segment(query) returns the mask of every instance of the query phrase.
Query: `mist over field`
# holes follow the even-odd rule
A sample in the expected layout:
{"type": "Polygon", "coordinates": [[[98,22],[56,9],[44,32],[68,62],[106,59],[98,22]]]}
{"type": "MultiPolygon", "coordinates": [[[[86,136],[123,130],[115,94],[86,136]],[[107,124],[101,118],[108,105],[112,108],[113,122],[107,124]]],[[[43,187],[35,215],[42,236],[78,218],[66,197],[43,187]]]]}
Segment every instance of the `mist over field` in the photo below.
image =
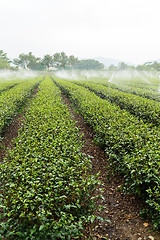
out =
{"type": "Polygon", "coordinates": [[[0,240],[56,240],[85,239],[160,240],[160,35],[159,31],[160,15],[160,0],[98,0],[78,0],[52,0],[0,0],[0,24],[1,28],[0,49],[0,240]]]}
{"type": "MultiPolygon", "coordinates": [[[[160,75],[159,71],[148,71],[133,69],[135,70],[118,70],[114,71],[103,69],[105,70],[66,70],[64,69],[60,70],[50,71],[50,75],[51,74],[56,77],[62,79],[73,80],[92,81],[101,80],[117,85],[122,84],[120,85],[124,85],[128,83],[126,82],[142,82],[146,83],[151,84],[153,79],[156,80],[156,81],[158,85],[158,81],[160,85],[160,75]]],[[[41,74],[46,74],[47,72],[40,71],[24,70],[13,71],[9,70],[1,70],[0,73],[0,82],[7,81],[9,81],[13,79],[24,79],[35,78],[39,76],[41,74]]]]}
{"type": "Polygon", "coordinates": [[[24,79],[33,78],[37,77],[39,73],[35,71],[22,70],[16,71],[4,70],[0,70],[0,81],[6,80],[10,81],[8,80],[17,79],[24,79]]]}
{"type": "MultiPolygon", "coordinates": [[[[17,232],[24,237],[24,229],[21,233],[20,230],[25,228],[25,239],[31,239],[30,229],[35,231],[35,218],[37,222],[34,239],[43,239],[44,234],[41,230],[41,221],[40,214],[44,213],[46,224],[45,236],[53,236],[57,228],[59,233],[59,222],[61,221],[62,230],[73,228],[72,222],[78,223],[75,228],[80,225],[77,216],[84,211],[84,202],[87,209],[98,201],[89,204],[93,194],[88,195],[90,189],[98,188],[92,175],[89,179],[87,168],[89,162],[95,168],[95,158],[99,164],[97,168],[98,174],[100,167],[104,165],[103,175],[106,181],[105,169],[110,167],[108,160],[115,163],[115,171],[123,173],[126,180],[126,192],[132,185],[132,191],[145,199],[141,192],[145,190],[146,205],[152,196],[151,205],[159,196],[158,187],[160,182],[159,173],[159,155],[160,147],[159,142],[160,130],[159,126],[160,106],[160,84],[159,71],[151,71],[132,69],[108,69],[104,68],[99,70],[73,69],[58,69],[48,66],[43,71],[17,70],[0,71],[0,161],[2,161],[0,177],[4,183],[0,190],[3,194],[1,199],[3,205],[0,206],[5,213],[3,218],[4,226],[0,232],[0,240],[2,234],[7,240],[6,229],[9,225],[9,234],[15,232],[15,240],[17,232]],[[4,159],[4,149],[10,149],[10,142],[16,137],[14,148],[9,150],[9,157],[4,159]],[[57,213],[57,221],[53,221],[57,212],[61,211],[65,214],[64,203],[67,211],[66,219],[57,213]],[[83,128],[86,135],[85,140],[79,138],[83,132],[77,132],[83,128]],[[148,194],[150,181],[153,185],[153,195],[148,194]],[[81,152],[82,141],[86,142],[86,152],[81,152]],[[9,133],[15,132],[14,137],[10,139],[9,133]],[[26,208],[26,215],[21,216],[26,208]],[[106,162],[104,158],[104,149],[106,154],[106,162]],[[97,145],[101,154],[97,153],[97,145]],[[102,155],[102,163],[98,157],[102,155]],[[32,218],[28,220],[28,212],[32,218]],[[88,126],[92,129],[88,133],[88,126]],[[87,202],[83,199],[87,195],[87,202]],[[69,215],[72,220],[67,221],[69,215]],[[21,126],[20,119],[24,120],[21,126]],[[85,169],[87,175],[83,175],[85,169]],[[62,193],[64,197],[62,205],[62,193]],[[8,222],[5,216],[9,216],[8,222]],[[18,216],[15,224],[15,216],[18,216]],[[48,229],[52,225],[56,227],[48,229]],[[38,194],[42,198],[37,198],[38,194]],[[69,207],[72,203],[73,208],[69,207]],[[94,186],[90,185],[94,182],[94,186]]],[[[159,225],[159,209],[153,208],[152,213],[155,224],[159,225]]],[[[111,216],[107,211],[105,218],[112,222],[111,216]]],[[[139,233],[139,229],[134,221],[133,227],[139,233]]],[[[113,182],[110,186],[102,185],[110,190],[113,186],[113,182]]],[[[123,207],[122,205],[118,213],[121,217],[123,207]]],[[[117,227],[114,236],[121,236],[121,225],[120,228],[120,235],[117,235],[117,227]]],[[[125,231],[123,239],[129,239],[125,231]]],[[[115,196],[108,194],[112,200],[115,196]]],[[[86,214],[80,218],[86,219],[86,214]]],[[[160,206],[158,200],[156,206],[160,206]]],[[[68,230],[64,233],[68,236],[68,230]]],[[[105,234],[108,234],[108,227],[105,234]]],[[[128,205],[126,211],[128,215],[128,205]]],[[[87,223],[89,218],[87,214],[87,223]]]]}
{"type": "Polygon", "coordinates": [[[160,73],[157,71],[148,71],[128,70],[120,70],[116,71],[102,70],[97,71],[93,70],[85,70],[81,71],[75,70],[59,70],[54,73],[55,76],[59,78],[66,79],[77,80],[84,79],[88,80],[91,78],[100,78],[98,79],[105,78],[110,82],[115,83],[115,84],[122,81],[124,82],[128,80],[134,80],[148,82],[154,78],[155,79],[160,79],[160,73]]]}

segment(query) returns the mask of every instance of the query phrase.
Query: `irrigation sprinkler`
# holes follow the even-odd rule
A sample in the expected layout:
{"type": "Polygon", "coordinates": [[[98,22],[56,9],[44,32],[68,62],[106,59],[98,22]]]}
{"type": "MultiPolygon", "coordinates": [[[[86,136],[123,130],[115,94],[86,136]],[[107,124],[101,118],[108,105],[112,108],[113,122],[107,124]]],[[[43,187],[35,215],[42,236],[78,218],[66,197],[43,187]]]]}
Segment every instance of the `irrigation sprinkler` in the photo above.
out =
{"type": "Polygon", "coordinates": [[[109,81],[109,90],[110,88],[111,78],[109,81]]]}
{"type": "Polygon", "coordinates": [[[109,82],[109,93],[110,91],[110,87],[111,79],[107,82],[109,82]]]}
{"type": "Polygon", "coordinates": [[[110,84],[115,74],[115,72],[113,72],[111,76],[111,77],[108,82],[109,82],[109,91],[108,91],[110,94],[110,84]]]}
{"type": "Polygon", "coordinates": [[[109,87],[108,94],[108,98],[109,100],[110,91],[110,87],[111,79],[107,82],[109,82],[109,87]]]}

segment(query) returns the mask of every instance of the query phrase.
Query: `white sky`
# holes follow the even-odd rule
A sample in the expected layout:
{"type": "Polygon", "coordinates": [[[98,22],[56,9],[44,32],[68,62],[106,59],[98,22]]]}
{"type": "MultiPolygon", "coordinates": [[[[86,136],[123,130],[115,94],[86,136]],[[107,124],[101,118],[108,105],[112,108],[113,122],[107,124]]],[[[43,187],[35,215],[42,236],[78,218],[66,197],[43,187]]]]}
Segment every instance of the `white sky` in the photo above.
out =
{"type": "Polygon", "coordinates": [[[46,54],[52,54],[63,51],[68,55],[72,54],[79,58],[90,58],[99,57],[114,58],[131,62],[136,64],[151,60],[156,60],[160,58],[160,0],[0,0],[0,49],[7,53],[10,58],[18,57],[19,53],[27,53],[30,51],[38,57],[42,57],[46,54]]]}

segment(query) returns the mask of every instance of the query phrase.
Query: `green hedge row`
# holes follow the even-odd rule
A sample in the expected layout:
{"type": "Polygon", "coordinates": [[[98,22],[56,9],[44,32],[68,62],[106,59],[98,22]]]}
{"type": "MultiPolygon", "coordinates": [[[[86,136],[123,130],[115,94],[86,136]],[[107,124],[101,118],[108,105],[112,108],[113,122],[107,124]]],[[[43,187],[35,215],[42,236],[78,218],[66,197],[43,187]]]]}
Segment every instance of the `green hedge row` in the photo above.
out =
{"type": "MultiPolygon", "coordinates": [[[[112,79],[115,84],[121,86],[128,86],[138,88],[145,89],[149,89],[154,91],[158,91],[156,90],[159,89],[160,79],[157,77],[153,75],[152,76],[148,76],[144,74],[144,76],[142,73],[141,77],[137,77],[133,75],[129,75],[131,76],[127,78],[123,77],[117,73],[117,77],[112,79]]],[[[111,77],[110,78],[111,80],[111,77]]]]}
{"type": "MultiPolygon", "coordinates": [[[[126,84],[122,85],[118,84],[111,84],[110,86],[115,89],[118,89],[120,91],[133,94],[138,95],[142,97],[156,101],[160,102],[160,94],[158,90],[158,89],[157,87],[157,91],[150,89],[146,89],[142,87],[137,88],[135,84],[135,86],[127,86],[126,84]]],[[[108,86],[110,84],[103,84],[108,86]]]]}
{"type": "Polygon", "coordinates": [[[93,128],[96,134],[96,141],[105,148],[107,153],[110,155],[111,163],[119,173],[123,173],[126,181],[126,188],[135,192],[142,196],[146,199],[146,202],[154,213],[152,216],[154,220],[154,226],[158,228],[160,225],[160,131],[158,127],[154,127],[150,124],[144,124],[144,122],[136,117],[130,114],[125,110],[121,110],[118,106],[114,105],[107,101],[102,99],[83,87],[77,85],[73,83],[61,80],[55,78],[56,83],[60,86],[63,91],[69,96],[71,100],[76,106],[84,117],[84,118],[93,128]]]}
{"type": "Polygon", "coordinates": [[[123,85],[131,87],[134,87],[146,90],[148,89],[154,91],[158,91],[159,87],[160,81],[157,81],[157,83],[154,82],[154,79],[149,80],[152,82],[145,82],[145,80],[141,81],[142,82],[134,81],[134,79],[129,80],[131,81],[126,81],[118,83],[116,84],[123,87],[123,85]]]}
{"type": "Polygon", "coordinates": [[[121,109],[126,109],[126,110],[142,119],[146,122],[148,122],[152,123],[156,125],[160,125],[160,107],[159,103],[149,99],[143,98],[137,95],[122,92],[99,84],[87,82],[82,82],[78,81],[80,82],[74,82],[80,85],[86,87],[97,94],[99,96],[110,101],[115,104],[120,106],[121,109]]]}
{"type": "Polygon", "coordinates": [[[17,79],[15,80],[16,79],[8,81],[6,80],[0,80],[0,95],[1,93],[2,92],[13,87],[21,82],[22,80],[17,79]]]}
{"type": "Polygon", "coordinates": [[[20,83],[25,82],[31,80],[29,79],[11,79],[13,80],[0,79],[0,94],[4,91],[5,91],[11,88],[20,83]]]}
{"type": "Polygon", "coordinates": [[[0,178],[3,195],[1,200],[1,204],[4,210],[3,218],[4,223],[2,223],[0,233],[7,239],[23,239],[27,240],[56,239],[69,239],[81,235],[81,230],[86,222],[95,219],[92,215],[94,207],[94,197],[91,197],[93,192],[95,192],[98,182],[97,177],[89,174],[88,166],[90,168],[89,160],[81,151],[82,144],[78,129],[75,124],[71,119],[69,111],[62,101],[60,90],[48,76],[40,84],[38,93],[31,103],[25,115],[25,122],[24,127],[20,132],[15,144],[15,148],[9,154],[6,160],[0,167],[0,178]]]}
{"type": "Polygon", "coordinates": [[[12,120],[17,113],[19,109],[23,104],[25,102],[26,98],[28,98],[33,90],[37,85],[40,82],[41,78],[37,79],[27,81],[20,83],[12,88],[13,89],[9,89],[6,91],[2,92],[2,93],[0,96],[0,134],[1,136],[3,129],[4,131],[4,127],[8,125],[12,120]]]}
{"type": "Polygon", "coordinates": [[[156,82],[157,86],[153,86],[152,83],[154,84],[155,80],[153,79],[151,80],[150,85],[151,86],[146,87],[145,80],[139,84],[138,83],[138,79],[137,82],[134,78],[129,80],[125,79],[122,79],[117,77],[116,79],[113,78],[112,80],[107,78],[108,79],[95,78],[91,78],[86,80],[86,82],[90,82],[95,83],[106,86],[110,86],[110,88],[115,89],[116,89],[122,92],[129,93],[136,95],[159,102],[160,100],[160,94],[159,89],[160,81],[158,79],[156,82]],[[111,80],[110,84],[109,81],[109,80],[111,80]],[[158,81],[159,81],[159,85],[158,86],[158,81]]]}

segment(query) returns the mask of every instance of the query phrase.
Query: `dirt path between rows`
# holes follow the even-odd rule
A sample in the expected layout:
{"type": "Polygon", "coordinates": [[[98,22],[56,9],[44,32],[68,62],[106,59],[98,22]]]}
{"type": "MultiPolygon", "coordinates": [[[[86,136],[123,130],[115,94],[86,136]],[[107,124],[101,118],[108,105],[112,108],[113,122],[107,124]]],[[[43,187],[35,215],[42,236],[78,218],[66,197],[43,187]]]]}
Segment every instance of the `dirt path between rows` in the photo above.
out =
{"type": "MultiPolygon", "coordinates": [[[[36,95],[38,91],[38,87],[36,87],[33,91],[31,95],[29,97],[27,103],[24,104],[22,113],[16,115],[12,122],[6,129],[3,133],[2,136],[3,139],[2,140],[0,143],[0,162],[3,162],[4,158],[7,157],[7,153],[9,149],[13,149],[14,145],[14,140],[18,135],[18,133],[19,129],[23,127],[23,122],[24,118],[23,116],[26,110],[28,105],[30,104],[30,100],[36,95]]],[[[4,211],[2,210],[4,209],[0,208],[0,214],[4,211]]],[[[2,240],[6,240],[3,238],[2,236],[2,240]]],[[[1,190],[0,193],[2,194],[1,190]]]]}
{"type": "Polygon", "coordinates": [[[18,134],[18,130],[23,127],[23,116],[25,112],[25,110],[29,104],[30,100],[36,95],[38,91],[38,87],[36,87],[29,98],[29,102],[26,104],[25,104],[24,108],[23,113],[19,114],[18,113],[12,121],[12,122],[6,129],[2,135],[3,139],[0,143],[0,161],[1,163],[6,156],[7,154],[7,149],[12,149],[13,147],[13,145],[12,140],[16,138],[18,134]]]}
{"type": "Polygon", "coordinates": [[[117,175],[117,176],[111,174],[111,169],[109,169],[109,163],[108,158],[105,152],[98,146],[93,142],[93,131],[84,120],[82,116],[75,111],[72,107],[70,100],[63,95],[63,101],[68,107],[71,113],[72,118],[76,121],[77,127],[80,127],[80,132],[84,135],[82,139],[84,142],[84,146],[82,150],[85,154],[92,156],[92,173],[95,174],[100,172],[99,178],[103,184],[104,191],[103,195],[104,199],[97,202],[97,206],[101,205],[106,208],[100,212],[98,210],[95,214],[99,216],[110,220],[110,223],[106,222],[101,222],[97,219],[94,225],[88,227],[85,233],[85,239],[95,239],[128,240],[160,240],[160,232],[152,231],[152,224],[147,220],[142,219],[139,215],[139,211],[143,208],[144,204],[143,201],[136,196],[135,195],[127,194],[122,191],[117,191],[123,183],[123,178],[117,175]]]}
{"type": "MultiPolygon", "coordinates": [[[[100,172],[99,178],[103,184],[104,191],[103,195],[104,199],[97,202],[97,206],[100,204],[106,208],[100,212],[97,211],[95,214],[101,217],[109,219],[112,222],[102,222],[96,221],[93,226],[88,226],[83,239],[92,239],[131,240],[160,240],[160,233],[153,232],[151,223],[147,220],[141,219],[139,215],[139,211],[143,206],[142,200],[133,195],[128,195],[121,191],[116,191],[123,183],[123,179],[119,176],[114,176],[110,174],[108,181],[107,177],[108,173],[111,173],[109,168],[106,166],[109,166],[108,158],[104,151],[97,146],[93,142],[93,132],[91,128],[84,122],[83,117],[75,112],[72,107],[70,102],[67,98],[63,96],[64,103],[67,105],[71,113],[73,119],[77,122],[77,126],[80,127],[80,132],[84,135],[82,139],[84,142],[84,146],[82,150],[85,154],[92,156],[93,175],[100,172]]],[[[0,150],[0,161],[3,161],[4,157],[5,157],[7,152],[7,148],[11,148],[14,146],[12,140],[17,137],[18,131],[23,125],[23,113],[16,116],[13,121],[3,134],[3,140],[1,143],[3,147],[0,150]]],[[[39,88],[37,87],[30,98],[32,98],[37,92],[39,88]]]]}
{"type": "Polygon", "coordinates": [[[9,125],[5,131],[2,136],[3,138],[3,140],[1,142],[2,147],[0,149],[0,162],[2,162],[4,158],[5,158],[7,153],[7,149],[9,149],[13,148],[12,140],[17,137],[18,133],[18,130],[23,126],[22,121],[23,118],[22,115],[18,114],[14,119],[10,125],[9,125]]]}

